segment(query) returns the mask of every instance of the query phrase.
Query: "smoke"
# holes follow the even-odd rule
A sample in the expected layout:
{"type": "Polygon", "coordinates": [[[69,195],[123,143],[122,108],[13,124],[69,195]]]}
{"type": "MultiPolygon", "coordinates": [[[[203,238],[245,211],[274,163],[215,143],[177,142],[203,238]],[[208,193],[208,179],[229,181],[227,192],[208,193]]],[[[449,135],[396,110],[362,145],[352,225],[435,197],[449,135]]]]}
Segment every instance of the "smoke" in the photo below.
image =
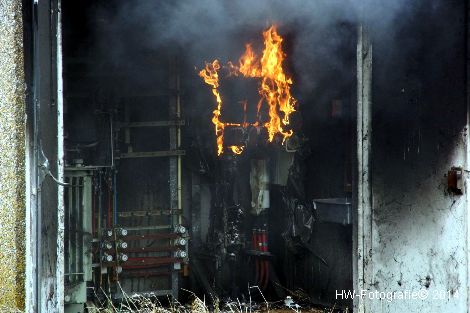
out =
{"type": "Polygon", "coordinates": [[[263,28],[272,23],[277,23],[283,25],[297,24],[301,33],[310,33],[341,22],[355,23],[361,18],[380,32],[387,31],[398,15],[404,13],[413,6],[409,1],[401,0],[320,0],[305,1],[293,0],[260,0],[256,1],[246,0],[231,1],[211,0],[198,0],[160,1],[138,0],[123,2],[115,16],[114,22],[121,24],[142,24],[144,31],[148,32],[148,42],[158,45],[177,42],[182,45],[192,45],[199,43],[199,47],[212,48],[220,44],[220,40],[226,41],[241,30],[263,28]]]}
{"type": "Polygon", "coordinates": [[[366,22],[376,36],[390,36],[402,17],[413,8],[409,1],[401,0],[313,0],[309,1],[291,0],[239,0],[235,1],[205,0],[151,1],[149,0],[119,1],[115,11],[106,10],[107,20],[115,29],[115,35],[120,36],[133,30],[132,36],[140,45],[155,49],[164,49],[171,46],[177,46],[183,49],[194,64],[200,66],[202,61],[216,58],[237,59],[243,49],[245,41],[261,40],[252,36],[259,35],[262,30],[273,23],[279,24],[280,32],[291,32],[296,34],[292,49],[292,58],[297,69],[302,67],[309,51],[333,60],[337,60],[332,52],[341,45],[331,28],[341,23],[354,24],[361,20],[366,22]]]}
{"type": "MultiPolygon", "coordinates": [[[[242,53],[246,42],[261,43],[261,32],[273,23],[278,24],[278,30],[286,39],[289,69],[295,73],[294,79],[295,87],[305,94],[313,94],[327,98],[332,96],[324,92],[323,84],[331,84],[335,77],[355,77],[351,64],[355,63],[356,26],[359,22],[367,25],[373,38],[379,39],[382,47],[387,47],[389,55],[393,55],[393,49],[412,49],[413,42],[409,47],[397,47],[392,43],[397,33],[412,17],[414,11],[421,1],[391,0],[312,0],[308,1],[292,0],[238,0],[234,1],[212,0],[188,0],[168,1],[136,0],[130,1],[118,0],[98,10],[98,20],[105,21],[97,29],[108,28],[102,35],[105,40],[96,40],[104,46],[97,48],[103,51],[106,58],[116,59],[125,72],[125,66],[136,68],[135,51],[141,49],[149,49],[157,53],[174,49],[184,54],[186,64],[193,68],[201,68],[205,61],[211,61],[216,58],[224,62],[229,60],[236,61],[242,53]],[[348,59],[343,56],[348,53],[352,56],[348,59]]],[[[424,1],[425,5],[432,10],[437,1],[430,4],[424,1]]],[[[344,79],[337,84],[348,84],[344,79]]]]}

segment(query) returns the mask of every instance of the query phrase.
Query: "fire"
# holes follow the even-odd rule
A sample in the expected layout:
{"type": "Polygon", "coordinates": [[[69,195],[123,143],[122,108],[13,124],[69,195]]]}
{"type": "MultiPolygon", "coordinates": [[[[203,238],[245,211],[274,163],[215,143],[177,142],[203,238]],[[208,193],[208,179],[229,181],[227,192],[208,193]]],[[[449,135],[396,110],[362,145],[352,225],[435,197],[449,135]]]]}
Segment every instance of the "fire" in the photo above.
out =
{"type": "MultiPolygon", "coordinates": [[[[220,120],[222,104],[222,99],[219,90],[219,72],[221,66],[218,60],[206,64],[205,68],[199,72],[199,76],[203,78],[206,84],[210,85],[218,106],[213,112],[212,122],[214,125],[217,138],[218,156],[224,152],[223,142],[224,130],[227,126],[257,127],[261,124],[259,119],[261,107],[265,104],[268,106],[269,121],[261,125],[268,130],[268,141],[272,142],[277,134],[282,138],[283,142],[293,134],[293,131],[286,129],[290,122],[289,118],[291,113],[295,111],[297,101],[291,94],[290,88],[293,83],[292,79],[284,72],[283,65],[286,56],[282,49],[282,44],[283,38],[278,34],[275,25],[263,32],[264,45],[264,49],[260,57],[254,52],[251,44],[246,44],[244,53],[240,58],[237,66],[230,62],[224,67],[228,69],[229,75],[233,75],[260,79],[259,91],[260,99],[257,105],[258,117],[258,121],[252,124],[247,124],[245,119],[243,123],[225,123],[220,120]]],[[[241,154],[243,151],[243,146],[230,146],[229,149],[236,154],[241,154]]]]}
{"type": "Polygon", "coordinates": [[[216,99],[217,105],[216,109],[213,111],[213,115],[212,122],[215,126],[215,131],[217,138],[218,155],[222,154],[223,150],[223,135],[225,124],[220,121],[221,110],[222,106],[222,101],[221,96],[218,90],[219,84],[219,77],[218,72],[220,69],[220,65],[218,60],[215,60],[211,63],[207,63],[204,69],[199,72],[199,76],[203,78],[205,82],[212,87],[212,92],[216,99]]]}
{"type": "Polygon", "coordinates": [[[239,146],[233,145],[228,147],[233,153],[238,155],[242,153],[244,149],[244,147],[243,146],[239,146]]]}

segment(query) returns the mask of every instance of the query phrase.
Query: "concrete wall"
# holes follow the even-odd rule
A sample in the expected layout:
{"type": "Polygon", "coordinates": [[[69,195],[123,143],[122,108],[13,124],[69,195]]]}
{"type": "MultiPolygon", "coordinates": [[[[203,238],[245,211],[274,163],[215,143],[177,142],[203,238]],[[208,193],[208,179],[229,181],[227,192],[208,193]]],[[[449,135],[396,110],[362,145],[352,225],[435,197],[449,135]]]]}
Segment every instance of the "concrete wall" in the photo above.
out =
{"type": "Polygon", "coordinates": [[[25,141],[24,137],[25,123],[25,88],[23,58],[23,36],[21,2],[16,0],[0,0],[0,7],[0,235],[0,311],[5,308],[24,308],[24,296],[25,248],[24,241],[25,227],[24,222],[25,218],[25,141]]]}
{"type": "Polygon", "coordinates": [[[400,17],[401,26],[391,37],[374,39],[372,122],[373,135],[371,159],[372,205],[371,232],[365,234],[371,240],[371,249],[367,251],[365,266],[366,287],[373,291],[426,291],[426,299],[382,301],[366,299],[365,312],[468,312],[468,209],[466,195],[456,196],[447,191],[446,172],[453,166],[465,166],[467,154],[466,44],[467,40],[465,1],[437,1],[431,6],[427,1],[417,1],[415,11],[400,17]]]}

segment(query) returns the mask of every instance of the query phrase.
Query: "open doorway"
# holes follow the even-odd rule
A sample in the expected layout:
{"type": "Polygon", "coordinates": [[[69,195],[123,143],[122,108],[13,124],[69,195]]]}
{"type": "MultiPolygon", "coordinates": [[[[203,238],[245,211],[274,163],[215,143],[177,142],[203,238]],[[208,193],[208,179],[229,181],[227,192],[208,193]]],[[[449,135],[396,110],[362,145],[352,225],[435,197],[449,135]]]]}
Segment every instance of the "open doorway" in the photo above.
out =
{"type": "MultiPolygon", "coordinates": [[[[301,54],[305,64],[300,69],[291,56],[299,53],[299,25],[280,21],[275,34],[282,38],[283,74],[294,83],[288,84],[294,100],[289,122],[279,126],[271,138],[270,128],[273,124],[268,97],[260,92],[260,83],[266,75],[231,75],[229,60],[237,66],[239,56],[246,55],[245,43],[252,42],[253,51],[260,57],[266,49],[266,35],[270,27],[240,27],[227,47],[207,47],[222,58],[218,90],[224,102],[218,115],[219,129],[214,118],[218,103],[212,87],[199,74],[211,60],[171,38],[154,45],[145,42],[154,40],[148,35],[166,37],[164,28],[146,27],[145,21],[123,20],[123,4],[118,1],[82,1],[64,3],[62,8],[64,112],[65,175],[68,186],[65,190],[65,307],[67,312],[83,312],[86,303],[109,298],[118,301],[126,296],[173,297],[183,302],[191,296],[186,289],[202,298],[206,296],[232,300],[277,301],[291,297],[294,301],[316,305],[352,308],[352,299],[336,299],[336,290],[353,290],[353,205],[356,140],[356,26],[345,22],[336,22],[311,34],[318,49],[308,49],[301,54]],[[220,126],[225,130],[220,144],[220,126]]],[[[288,113],[275,107],[281,121],[288,113]]],[[[277,86],[268,76],[268,85],[277,86]]]]}

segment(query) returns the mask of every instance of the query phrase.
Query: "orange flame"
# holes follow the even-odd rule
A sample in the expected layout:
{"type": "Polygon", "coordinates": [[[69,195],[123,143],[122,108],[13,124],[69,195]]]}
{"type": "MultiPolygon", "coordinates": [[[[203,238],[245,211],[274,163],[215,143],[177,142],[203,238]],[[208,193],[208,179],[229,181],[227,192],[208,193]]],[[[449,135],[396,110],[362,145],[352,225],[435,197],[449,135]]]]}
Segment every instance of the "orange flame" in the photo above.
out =
{"type": "Polygon", "coordinates": [[[244,148],[243,146],[239,146],[233,145],[228,147],[233,153],[239,155],[243,152],[244,148]]]}
{"type": "Polygon", "coordinates": [[[216,109],[213,111],[213,115],[212,122],[215,126],[215,131],[217,138],[218,155],[221,155],[223,152],[223,136],[225,124],[220,121],[221,110],[222,106],[222,100],[219,90],[218,92],[219,82],[219,77],[218,72],[220,68],[219,60],[215,60],[211,63],[206,63],[205,68],[199,72],[199,76],[203,78],[205,82],[212,87],[212,92],[216,99],[217,105],[216,109]]]}
{"type": "Polygon", "coordinates": [[[261,75],[261,70],[259,67],[257,57],[252,48],[251,44],[246,44],[245,47],[245,52],[241,57],[239,61],[239,66],[238,71],[244,75],[246,77],[260,77],[261,75]]]}
{"type": "MultiPolygon", "coordinates": [[[[282,49],[282,44],[283,38],[278,34],[275,25],[263,32],[264,44],[264,48],[261,58],[257,56],[250,44],[246,44],[244,54],[240,57],[238,67],[231,62],[228,62],[226,67],[231,75],[256,78],[260,78],[259,93],[261,97],[257,105],[258,119],[261,108],[264,102],[268,105],[269,121],[262,125],[268,130],[268,141],[272,142],[276,135],[280,135],[284,141],[293,134],[293,130],[285,130],[290,121],[289,118],[291,113],[295,111],[296,103],[296,99],[291,95],[290,88],[293,83],[292,78],[285,74],[283,68],[283,62],[286,56],[282,49]]],[[[205,69],[201,70],[199,74],[207,84],[211,86],[217,103],[217,109],[213,111],[213,116],[212,121],[215,126],[218,150],[218,155],[223,154],[223,134],[226,126],[241,126],[246,127],[250,125],[244,121],[242,124],[234,123],[224,123],[220,121],[222,102],[220,94],[218,90],[219,84],[219,77],[218,73],[220,65],[217,59],[211,63],[206,63],[205,69]]],[[[243,146],[231,146],[229,147],[235,154],[241,154],[243,150],[243,146]]],[[[256,127],[260,124],[258,120],[250,126],[256,127]]]]}

